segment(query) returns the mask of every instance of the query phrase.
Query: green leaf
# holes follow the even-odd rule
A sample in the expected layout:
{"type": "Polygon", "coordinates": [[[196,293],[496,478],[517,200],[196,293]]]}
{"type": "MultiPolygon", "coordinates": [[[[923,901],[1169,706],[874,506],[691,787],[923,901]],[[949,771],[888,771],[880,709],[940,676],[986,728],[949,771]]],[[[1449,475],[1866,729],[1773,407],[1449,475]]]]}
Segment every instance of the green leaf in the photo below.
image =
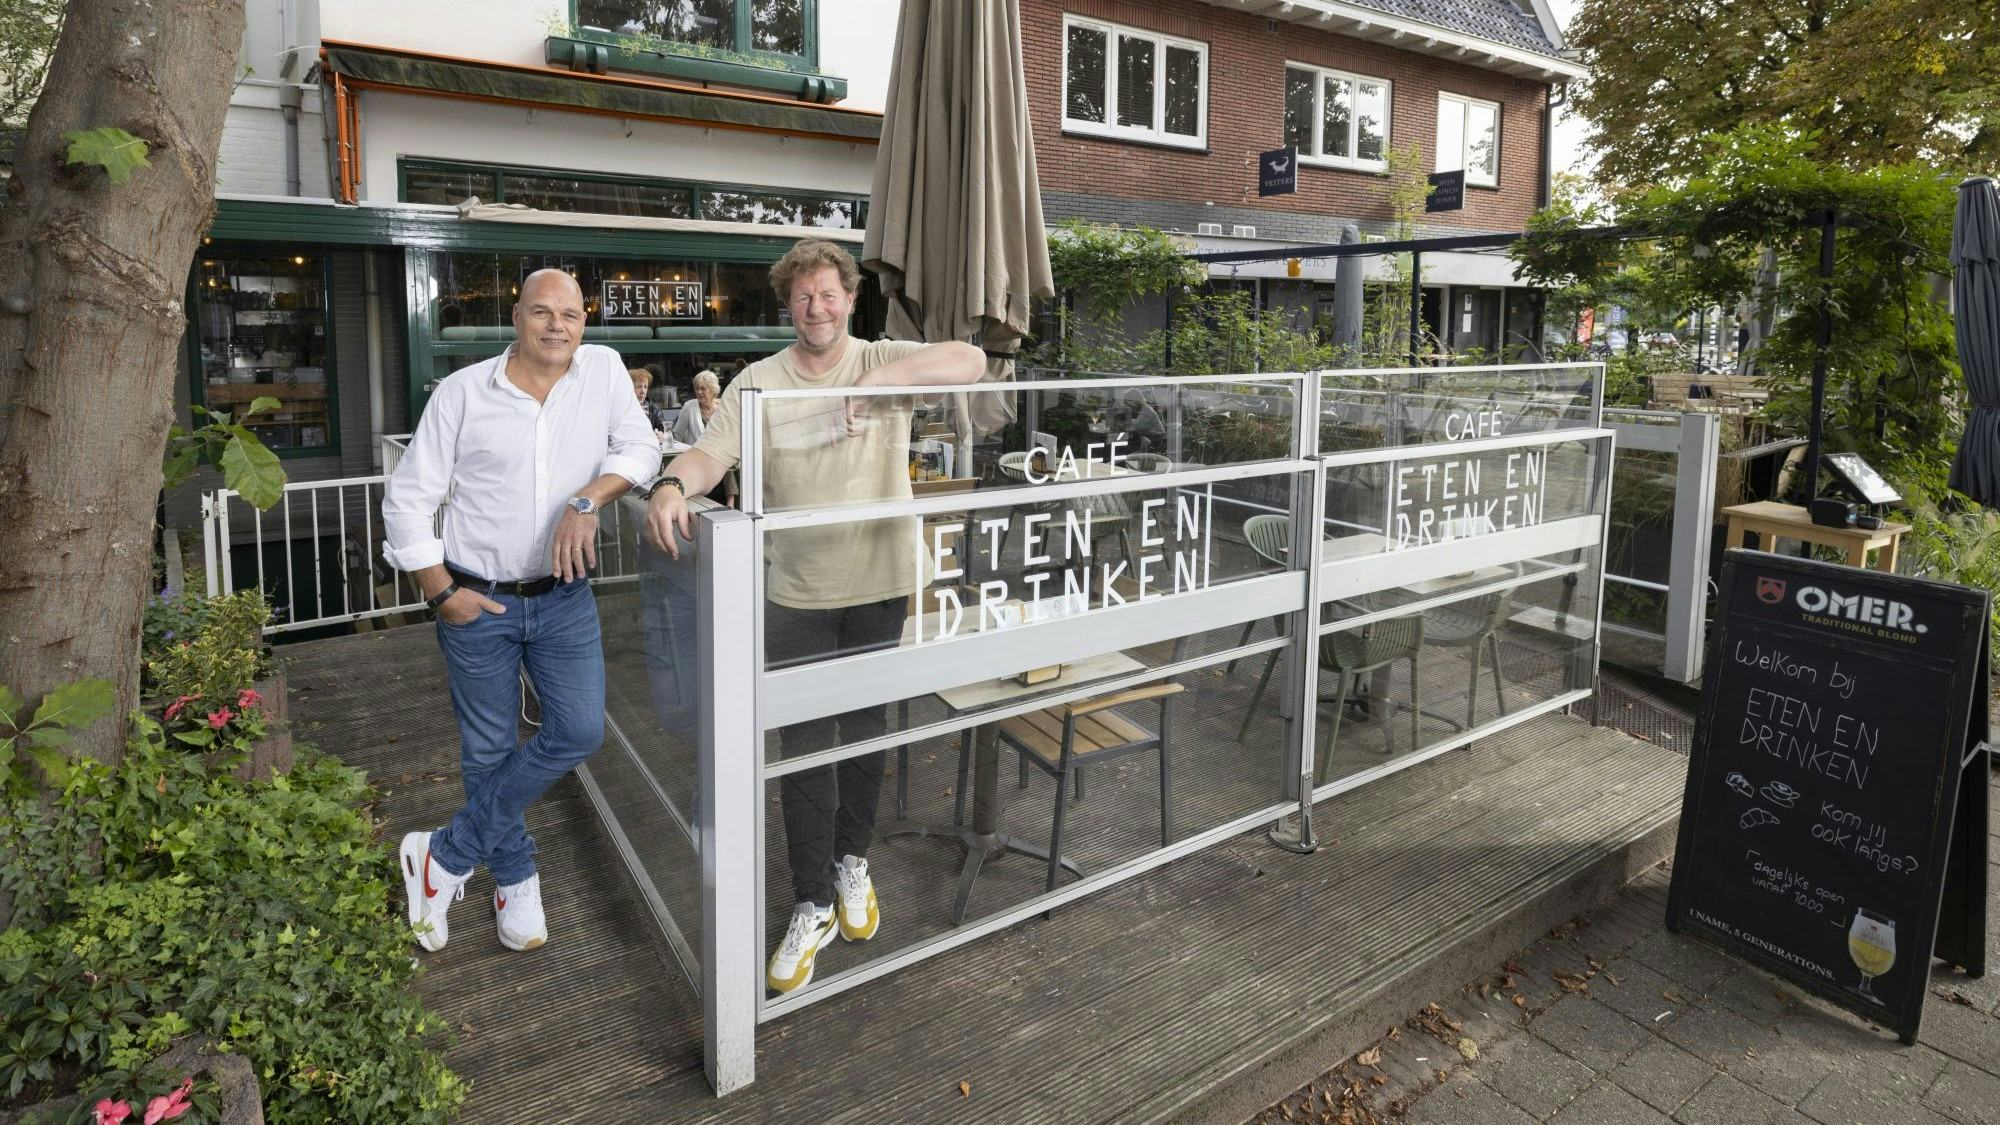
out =
{"type": "Polygon", "coordinates": [[[114,687],[110,681],[99,678],[87,678],[62,685],[51,691],[43,700],[33,718],[33,725],[52,724],[75,730],[81,729],[113,710],[116,700],[114,687]]]}
{"type": "Polygon", "coordinates": [[[22,701],[9,689],[5,685],[0,685],[0,722],[12,727],[15,721],[14,717],[22,705],[22,701]]]}
{"type": "Polygon", "coordinates": [[[227,486],[236,491],[249,503],[260,510],[269,510],[281,498],[286,476],[276,455],[252,434],[237,427],[221,456],[221,465],[227,486]]]}
{"type": "Polygon", "coordinates": [[[124,185],[135,169],[149,165],[146,142],[122,129],[111,127],[100,127],[94,129],[64,133],[63,137],[69,144],[66,159],[67,164],[91,164],[103,168],[114,185],[124,185]]]}
{"type": "Polygon", "coordinates": [[[60,749],[73,743],[73,737],[68,730],[52,725],[32,729],[24,734],[25,741],[30,745],[60,749]]]}
{"type": "Polygon", "coordinates": [[[257,396],[243,411],[244,416],[264,411],[273,411],[283,408],[281,400],[272,396],[257,396]]]}
{"type": "Polygon", "coordinates": [[[30,746],[26,752],[39,766],[53,784],[62,785],[67,781],[70,765],[69,760],[58,750],[51,748],[30,746]]]}
{"type": "Polygon", "coordinates": [[[178,487],[193,475],[199,464],[201,450],[199,446],[190,441],[171,447],[163,463],[163,487],[170,490],[178,487]]]}

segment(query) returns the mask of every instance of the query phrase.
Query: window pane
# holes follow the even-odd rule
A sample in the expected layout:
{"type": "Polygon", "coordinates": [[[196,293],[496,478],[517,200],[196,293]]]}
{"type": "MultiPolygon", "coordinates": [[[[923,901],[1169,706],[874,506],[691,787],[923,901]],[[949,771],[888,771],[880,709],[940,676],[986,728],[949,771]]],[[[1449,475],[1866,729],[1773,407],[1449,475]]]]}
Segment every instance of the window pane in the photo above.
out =
{"type": "Polygon", "coordinates": [[[1155,43],[1120,35],[1118,53],[1118,108],[1117,125],[1149,129],[1154,127],[1155,43]]]}
{"type": "Polygon", "coordinates": [[[490,171],[468,171],[441,169],[412,168],[405,171],[403,201],[410,203],[454,205],[476,195],[482,202],[495,202],[494,177],[490,171]]]}
{"type": "Polygon", "coordinates": [[[639,183],[606,183],[551,176],[509,175],[504,176],[505,202],[551,211],[677,218],[692,217],[691,193],[688,189],[639,183]]]}
{"type": "Polygon", "coordinates": [[[1313,116],[1315,112],[1315,75],[1311,72],[1287,67],[1286,73],[1284,135],[1285,144],[1297,147],[1301,153],[1311,153],[1313,149],[1313,116]]]}
{"type": "Polygon", "coordinates": [[[1201,57],[1198,51],[1169,45],[1165,49],[1165,97],[1164,130],[1171,134],[1193,137],[1200,134],[1201,57]]]}
{"type": "Polygon", "coordinates": [[[1065,114],[1071,120],[1099,123],[1106,121],[1105,102],[1106,61],[1105,56],[1106,33],[1095,29],[1073,26],[1067,30],[1067,96],[1065,114]]]}
{"type": "Polygon", "coordinates": [[[1378,161],[1383,159],[1386,130],[1386,107],[1385,88],[1379,83],[1363,82],[1358,85],[1358,96],[1356,104],[1357,130],[1356,157],[1361,160],[1378,161]]]}
{"type": "Polygon", "coordinates": [[[1473,103],[1467,106],[1466,148],[1465,167],[1476,177],[1491,183],[1497,173],[1497,122],[1493,106],[1473,103]]]}
{"type": "Polygon", "coordinates": [[[751,36],[753,49],[793,55],[803,55],[805,51],[805,29],[802,0],[751,0],[751,36]]]}
{"type": "Polygon", "coordinates": [[[735,49],[735,0],[577,0],[577,19],[583,26],[625,34],[647,36],[679,42],[730,49],[735,49]]]}
{"type": "Polygon", "coordinates": [[[1352,83],[1344,79],[1329,77],[1324,80],[1324,92],[1322,140],[1322,155],[1334,157],[1347,157],[1351,155],[1350,134],[1352,123],[1352,83]]]}
{"type": "Polygon", "coordinates": [[[735,191],[708,191],[703,194],[702,219],[848,229],[855,227],[856,202],[784,194],[735,191]]]}
{"type": "Polygon", "coordinates": [[[1454,99],[1440,98],[1436,149],[1436,171],[1440,172],[1457,170],[1463,167],[1464,145],[1464,103],[1454,99]]]}
{"type": "Polygon", "coordinates": [[[330,446],[332,441],[329,357],[327,353],[322,260],[314,254],[198,259],[195,314],[202,388],[200,401],[217,410],[236,412],[261,396],[277,398],[280,407],[247,418],[244,423],[270,448],[288,450],[330,446]]]}

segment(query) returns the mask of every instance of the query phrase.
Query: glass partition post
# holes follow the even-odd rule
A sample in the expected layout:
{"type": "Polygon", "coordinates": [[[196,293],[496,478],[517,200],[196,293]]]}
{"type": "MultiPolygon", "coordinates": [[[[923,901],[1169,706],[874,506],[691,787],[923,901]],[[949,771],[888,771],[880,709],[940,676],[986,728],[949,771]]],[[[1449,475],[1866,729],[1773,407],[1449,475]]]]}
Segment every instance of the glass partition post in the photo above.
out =
{"type": "MultiPolygon", "coordinates": [[[[756,717],[755,690],[762,676],[762,631],[755,619],[759,614],[760,537],[755,519],[729,509],[710,509],[699,516],[697,647],[700,661],[699,688],[704,713],[700,749],[704,1058],[706,1074],[718,1096],[753,1082],[758,1005],[763,989],[760,876],[762,804],[758,775],[760,732],[756,717]]],[[[746,414],[754,396],[745,396],[746,414]]]]}
{"type": "Polygon", "coordinates": [[[1289,775],[1284,792],[1287,797],[1298,796],[1297,833],[1287,833],[1282,822],[1269,829],[1269,840],[1286,850],[1308,855],[1320,848],[1312,827],[1312,774],[1315,758],[1317,679],[1316,639],[1319,611],[1319,582],[1324,534],[1320,525],[1325,507],[1326,470],[1318,461],[1320,379],[1310,376],[1299,386],[1300,405],[1295,418],[1294,452],[1299,459],[1315,461],[1315,469],[1302,479],[1303,486],[1294,490],[1290,550],[1294,570],[1303,566],[1306,583],[1304,606],[1295,616],[1282,704],[1286,720],[1289,775]]]}
{"type": "Polygon", "coordinates": [[[1705,646],[1704,633],[1707,575],[1712,533],[1720,420],[1708,413],[1687,413],[1680,417],[1669,587],[1666,675],[1682,683],[1692,683],[1698,676],[1705,646]]]}

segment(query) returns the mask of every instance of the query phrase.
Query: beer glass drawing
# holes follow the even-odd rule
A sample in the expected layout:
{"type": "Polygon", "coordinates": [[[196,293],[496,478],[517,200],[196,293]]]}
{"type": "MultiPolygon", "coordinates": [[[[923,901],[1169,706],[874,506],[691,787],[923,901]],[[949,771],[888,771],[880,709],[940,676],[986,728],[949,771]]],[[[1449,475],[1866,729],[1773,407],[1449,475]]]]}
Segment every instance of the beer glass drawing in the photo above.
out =
{"type": "Polygon", "coordinates": [[[1848,946],[1851,958],[1863,976],[1857,991],[1874,1000],[1870,985],[1873,979],[1887,973],[1893,967],[1896,957],[1894,922],[1864,908],[1858,908],[1848,933],[1848,946]]]}

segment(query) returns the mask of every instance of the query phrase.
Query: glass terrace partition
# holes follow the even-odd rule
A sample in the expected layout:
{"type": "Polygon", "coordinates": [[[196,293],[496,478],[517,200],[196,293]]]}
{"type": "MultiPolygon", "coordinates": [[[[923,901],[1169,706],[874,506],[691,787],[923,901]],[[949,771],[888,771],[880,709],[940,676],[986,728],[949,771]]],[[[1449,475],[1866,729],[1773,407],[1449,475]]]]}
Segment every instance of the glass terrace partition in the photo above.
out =
{"type": "Polygon", "coordinates": [[[752,1080],[756,1025],[1238,834],[1287,821],[1281,844],[1313,848],[1312,801],[1587,696],[1594,674],[1612,438],[1598,426],[1597,365],[1032,380],[912,395],[907,388],[740,392],[743,511],[705,508],[676,559],[644,546],[641,581],[603,594],[612,746],[592,764],[591,790],[703,998],[710,1079],[723,1094],[752,1080]],[[801,899],[827,900],[832,859],[866,852],[884,921],[872,941],[828,945],[806,985],[768,992],[764,968],[801,899]]]}

